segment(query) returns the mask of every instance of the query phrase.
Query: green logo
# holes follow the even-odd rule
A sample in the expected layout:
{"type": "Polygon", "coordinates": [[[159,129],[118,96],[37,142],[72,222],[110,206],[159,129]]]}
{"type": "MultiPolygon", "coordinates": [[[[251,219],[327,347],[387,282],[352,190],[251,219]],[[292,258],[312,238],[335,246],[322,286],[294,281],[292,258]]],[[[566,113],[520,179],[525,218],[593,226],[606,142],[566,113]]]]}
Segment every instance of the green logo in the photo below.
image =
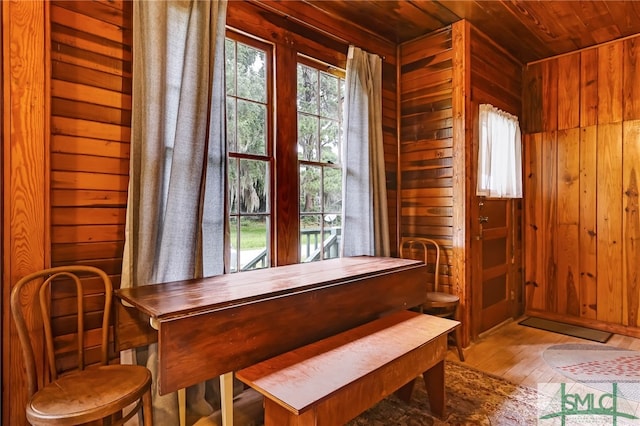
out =
{"type": "Polygon", "coordinates": [[[598,395],[591,393],[579,394],[581,393],[566,393],[566,383],[560,383],[560,411],[555,412],[543,415],[539,419],[547,419],[560,418],[562,426],[569,416],[605,416],[610,417],[612,421],[612,425],[616,426],[618,418],[633,419],[639,419],[634,415],[618,411],[618,400],[619,396],[617,383],[612,383],[612,392],[598,395]]]}

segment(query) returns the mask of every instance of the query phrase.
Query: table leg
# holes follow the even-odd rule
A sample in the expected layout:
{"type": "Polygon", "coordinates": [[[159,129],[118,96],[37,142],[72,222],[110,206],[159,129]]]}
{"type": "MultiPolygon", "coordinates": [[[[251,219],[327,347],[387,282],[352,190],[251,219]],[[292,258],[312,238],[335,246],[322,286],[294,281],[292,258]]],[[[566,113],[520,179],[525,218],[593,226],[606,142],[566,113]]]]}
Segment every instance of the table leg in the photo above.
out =
{"type": "Polygon", "coordinates": [[[186,389],[182,388],[177,391],[178,397],[179,422],[180,426],[186,426],[186,389]]]}
{"type": "Polygon", "coordinates": [[[220,388],[221,394],[222,424],[224,426],[233,426],[233,372],[229,372],[224,374],[220,376],[220,388]]]}

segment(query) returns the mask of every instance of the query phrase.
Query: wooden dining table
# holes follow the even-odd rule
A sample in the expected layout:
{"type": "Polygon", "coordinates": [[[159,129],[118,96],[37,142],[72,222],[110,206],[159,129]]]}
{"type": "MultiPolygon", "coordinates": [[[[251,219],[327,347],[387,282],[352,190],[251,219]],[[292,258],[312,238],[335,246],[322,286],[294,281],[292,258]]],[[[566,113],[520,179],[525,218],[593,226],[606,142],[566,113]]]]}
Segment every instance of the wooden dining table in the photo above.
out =
{"type": "Polygon", "coordinates": [[[116,305],[116,341],[120,351],[158,340],[158,384],[160,394],[166,394],[218,376],[222,377],[223,417],[226,425],[232,418],[232,372],[280,354],[363,324],[393,312],[418,306],[424,302],[426,293],[426,266],[420,261],[387,257],[359,256],[283,266],[204,278],[119,289],[114,294],[123,302],[116,305]]]}

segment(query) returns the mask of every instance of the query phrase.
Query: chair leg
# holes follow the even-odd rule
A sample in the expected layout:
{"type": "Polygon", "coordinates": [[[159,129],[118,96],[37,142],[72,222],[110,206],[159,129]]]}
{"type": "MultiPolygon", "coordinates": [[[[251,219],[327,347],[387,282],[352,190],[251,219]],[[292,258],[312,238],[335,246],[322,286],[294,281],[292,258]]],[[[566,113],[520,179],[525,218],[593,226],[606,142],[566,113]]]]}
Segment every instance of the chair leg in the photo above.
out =
{"type": "Polygon", "coordinates": [[[143,408],[143,418],[144,426],[153,426],[153,409],[152,402],[151,389],[149,389],[142,396],[143,405],[142,410],[143,408]]]}
{"type": "Polygon", "coordinates": [[[455,340],[459,357],[460,361],[463,362],[465,361],[463,351],[461,346],[460,331],[461,333],[460,327],[457,327],[454,333],[455,333],[455,340]]]}

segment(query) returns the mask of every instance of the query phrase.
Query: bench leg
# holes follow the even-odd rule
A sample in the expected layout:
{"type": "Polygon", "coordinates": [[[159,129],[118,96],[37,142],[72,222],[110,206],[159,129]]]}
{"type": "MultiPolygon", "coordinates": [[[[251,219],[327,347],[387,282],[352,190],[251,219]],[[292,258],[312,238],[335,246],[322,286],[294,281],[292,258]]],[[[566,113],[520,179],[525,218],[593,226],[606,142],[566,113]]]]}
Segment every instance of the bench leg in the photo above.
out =
{"type": "Polygon", "coordinates": [[[408,404],[409,403],[411,399],[412,393],[415,383],[415,379],[412,379],[412,380],[400,388],[395,392],[396,396],[403,401],[408,404]]]}
{"type": "Polygon", "coordinates": [[[423,377],[429,400],[431,411],[432,413],[441,418],[444,416],[446,402],[445,393],[444,370],[444,359],[425,372],[423,373],[423,377]]]}

